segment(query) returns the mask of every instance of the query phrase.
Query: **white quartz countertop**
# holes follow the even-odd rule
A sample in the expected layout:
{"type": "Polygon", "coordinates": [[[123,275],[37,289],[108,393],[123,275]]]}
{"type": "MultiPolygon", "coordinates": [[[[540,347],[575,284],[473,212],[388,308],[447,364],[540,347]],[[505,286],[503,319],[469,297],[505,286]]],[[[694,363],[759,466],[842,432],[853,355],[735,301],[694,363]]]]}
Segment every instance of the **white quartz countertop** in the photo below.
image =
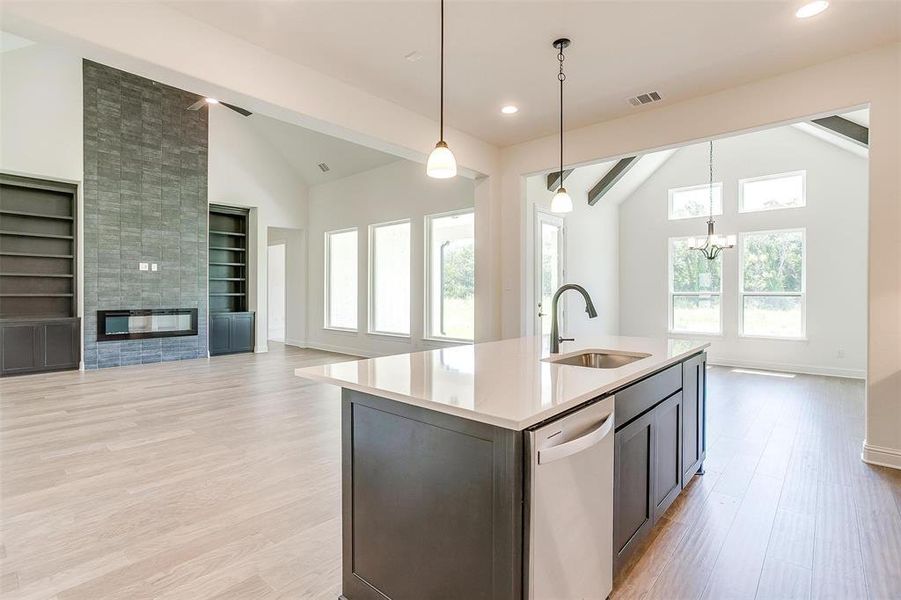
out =
{"type": "Polygon", "coordinates": [[[514,430],[523,430],[598,396],[617,390],[644,376],[679,362],[709,346],[707,342],[679,339],[600,336],[562,343],[560,354],[553,359],[592,350],[648,354],[649,356],[618,368],[600,369],[556,364],[543,360],[549,357],[547,337],[533,336],[296,369],[295,374],[300,377],[327,383],[514,430]]]}

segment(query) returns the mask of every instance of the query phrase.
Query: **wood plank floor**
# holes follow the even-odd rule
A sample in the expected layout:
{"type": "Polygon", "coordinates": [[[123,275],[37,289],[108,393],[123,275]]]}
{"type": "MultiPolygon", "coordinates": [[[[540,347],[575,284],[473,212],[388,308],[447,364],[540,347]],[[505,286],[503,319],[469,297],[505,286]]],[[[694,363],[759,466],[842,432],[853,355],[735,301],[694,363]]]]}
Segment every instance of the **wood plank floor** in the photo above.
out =
{"type": "MultiPolygon", "coordinates": [[[[339,395],[337,389],[303,382],[292,374],[294,367],[341,359],[339,355],[274,346],[270,353],[78,373],[72,372],[0,380],[0,598],[12,600],[201,599],[336,599],[339,588],[339,395]]],[[[789,379],[735,373],[719,368],[710,370],[708,474],[696,479],[673,506],[645,549],[617,583],[614,598],[901,598],[901,472],[866,466],[858,458],[863,425],[863,385],[858,381],[802,376],[789,379]]]]}

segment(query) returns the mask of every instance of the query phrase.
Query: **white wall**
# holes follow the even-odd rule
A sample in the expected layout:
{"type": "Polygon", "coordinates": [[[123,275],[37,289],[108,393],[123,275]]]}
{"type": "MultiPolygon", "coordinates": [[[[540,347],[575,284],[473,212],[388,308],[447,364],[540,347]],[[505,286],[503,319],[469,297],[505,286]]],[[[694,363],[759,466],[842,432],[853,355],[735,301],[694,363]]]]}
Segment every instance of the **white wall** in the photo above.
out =
{"type": "MultiPolygon", "coordinates": [[[[565,181],[565,186],[573,201],[574,210],[564,216],[566,268],[565,283],[575,283],[583,286],[590,295],[598,313],[596,319],[590,319],[584,311],[585,303],[579,294],[571,291],[562,295],[566,312],[565,329],[561,334],[578,339],[590,332],[617,335],[619,331],[619,208],[616,203],[600,200],[594,207],[587,204],[587,193],[605,173],[606,169],[581,168],[574,171],[565,181]]],[[[529,219],[534,219],[536,204],[548,211],[553,193],[547,190],[546,176],[538,175],[527,178],[527,199],[529,206],[529,219]]],[[[537,309],[537,298],[532,294],[532,315],[537,309]]],[[[534,228],[534,220],[529,227],[531,232],[534,228]]]]}
{"type": "MultiPolygon", "coordinates": [[[[398,353],[447,345],[423,340],[424,324],[424,217],[427,215],[474,207],[474,186],[472,181],[461,176],[447,181],[427,178],[423,165],[400,159],[394,163],[335,181],[310,187],[310,200],[308,249],[309,253],[308,346],[317,348],[366,356],[398,353]],[[411,336],[404,338],[368,333],[368,225],[411,218],[411,336]],[[358,332],[333,331],[324,328],[324,232],[358,227],[358,332]]],[[[476,247],[476,261],[481,260],[476,247]]]]}
{"type": "MultiPolygon", "coordinates": [[[[718,234],[778,229],[806,228],[807,341],[751,339],[739,337],[739,247],[723,253],[722,336],[678,336],[710,339],[710,362],[728,365],[863,377],[866,369],[866,270],[861,268],[867,257],[867,160],[792,127],[778,128],[719,140],[715,143],[714,180],[723,183],[724,215],[716,217],[718,234]],[[739,179],[802,170],[807,170],[807,207],[738,214],[738,183],[739,179]]],[[[668,221],[668,190],[707,182],[708,144],[695,144],[679,150],[630,197],[620,208],[620,250],[621,330],[624,335],[666,337],[668,326],[668,237],[704,236],[707,217],[668,221]]]]}
{"type": "MultiPolygon", "coordinates": [[[[210,203],[250,208],[249,264],[254,264],[249,270],[248,291],[249,309],[256,311],[255,337],[255,351],[267,352],[268,323],[267,314],[267,259],[268,231],[270,227],[305,229],[307,222],[307,186],[278,152],[249,127],[244,117],[222,106],[211,106],[209,128],[209,170],[208,199],[210,203]]],[[[303,303],[288,303],[287,322],[301,322],[305,320],[303,303]]],[[[304,276],[296,268],[289,276],[289,287],[292,279],[304,276]]],[[[304,255],[296,265],[307,261],[304,255]]]]}
{"type": "MultiPolygon", "coordinates": [[[[77,184],[77,230],[83,231],[83,115],[82,58],[65,50],[42,44],[35,44],[11,51],[0,53],[0,170],[8,173],[65,181],[77,184]]],[[[76,241],[77,267],[77,315],[83,316],[83,239],[79,235],[76,241]]]]}
{"type": "Polygon", "coordinates": [[[286,306],[284,340],[286,344],[302,347],[306,346],[307,278],[307,257],[306,230],[270,227],[268,231],[268,244],[285,243],[286,251],[285,276],[285,298],[286,306]]]}

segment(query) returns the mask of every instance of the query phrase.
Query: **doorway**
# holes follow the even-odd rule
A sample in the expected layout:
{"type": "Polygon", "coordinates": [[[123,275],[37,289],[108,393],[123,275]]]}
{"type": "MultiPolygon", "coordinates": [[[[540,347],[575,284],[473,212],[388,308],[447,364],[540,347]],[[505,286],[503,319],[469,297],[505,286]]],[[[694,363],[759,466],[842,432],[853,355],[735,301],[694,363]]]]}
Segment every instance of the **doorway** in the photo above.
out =
{"type": "MultiPolygon", "coordinates": [[[[536,208],[535,220],[534,251],[534,298],[538,301],[535,310],[535,332],[548,336],[551,328],[551,306],[554,293],[565,281],[566,268],[565,235],[564,218],[536,208]]],[[[559,316],[561,331],[565,324],[565,306],[560,305],[559,316]]]]}
{"type": "Polygon", "coordinates": [[[286,243],[281,242],[268,245],[268,304],[267,308],[268,318],[268,341],[285,342],[286,316],[286,243]]]}

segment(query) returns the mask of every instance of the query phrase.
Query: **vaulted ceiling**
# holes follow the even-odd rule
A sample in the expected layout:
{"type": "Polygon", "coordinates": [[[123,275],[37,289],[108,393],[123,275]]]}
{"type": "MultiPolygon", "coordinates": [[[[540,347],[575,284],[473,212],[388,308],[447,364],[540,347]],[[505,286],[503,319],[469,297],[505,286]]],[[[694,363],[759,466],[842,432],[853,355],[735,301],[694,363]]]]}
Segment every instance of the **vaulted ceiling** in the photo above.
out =
{"type": "MultiPolygon", "coordinates": [[[[834,2],[828,11],[807,21],[794,18],[798,2],[728,1],[624,1],[600,2],[540,1],[532,2],[447,0],[447,124],[498,145],[507,145],[554,132],[557,125],[556,57],[550,41],[563,34],[574,39],[567,53],[567,128],[580,126],[650,108],[633,108],[625,99],[645,91],[660,91],[666,103],[708,93],[898,40],[901,26],[901,3],[893,1],[834,2]],[[508,102],[520,106],[519,114],[502,116],[498,109],[508,102]]],[[[199,21],[335,77],[429,117],[437,117],[438,1],[389,1],[307,2],[203,0],[171,2],[171,7],[199,21]]]]}

